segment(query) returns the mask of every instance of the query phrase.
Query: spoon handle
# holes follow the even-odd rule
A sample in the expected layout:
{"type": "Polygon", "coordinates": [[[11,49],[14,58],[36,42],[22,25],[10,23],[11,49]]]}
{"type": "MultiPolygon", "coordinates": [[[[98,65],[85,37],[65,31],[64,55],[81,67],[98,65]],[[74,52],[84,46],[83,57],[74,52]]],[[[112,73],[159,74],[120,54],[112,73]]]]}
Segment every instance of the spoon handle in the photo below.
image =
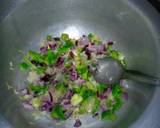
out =
{"type": "Polygon", "coordinates": [[[129,79],[134,80],[138,82],[147,83],[145,84],[159,85],[160,87],[160,78],[159,78],[145,74],[137,71],[129,70],[125,70],[125,72],[123,76],[124,79],[129,79]]]}

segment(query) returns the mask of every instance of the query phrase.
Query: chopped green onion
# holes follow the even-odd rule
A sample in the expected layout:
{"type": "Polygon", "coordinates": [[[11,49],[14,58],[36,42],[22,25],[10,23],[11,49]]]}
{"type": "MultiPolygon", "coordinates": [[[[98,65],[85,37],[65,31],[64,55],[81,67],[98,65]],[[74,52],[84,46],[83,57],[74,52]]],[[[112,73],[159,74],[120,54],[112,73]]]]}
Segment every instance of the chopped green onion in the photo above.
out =
{"type": "Polygon", "coordinates": [[[65,33],[62,33],[61,38],[63,41],[68,41],[69,39],[69,35],[65,33]]]}
{"type": "Polygon", "coordinates": [[[107,110],[103,112],[102,111],[101,119],[104,120],[113,120],[113,121],[117,119],[117,117],[111,110],[107,110]]]}
{"type": "Polygon", "coordinates": [[[56,106],[54,106],[53,110],[51,112],[51,117],[55,119],[59,119],[64,120],[66,119],[65,114],[64,114],[62,106],[61,107],[58,103],[56,106]]]}
{"type": "Polygon", "coordinates": [[[29,65],[26,63],[24,62],[19,65],[21,70],[24,71],[28,69],[29,69],[29,65]]]}

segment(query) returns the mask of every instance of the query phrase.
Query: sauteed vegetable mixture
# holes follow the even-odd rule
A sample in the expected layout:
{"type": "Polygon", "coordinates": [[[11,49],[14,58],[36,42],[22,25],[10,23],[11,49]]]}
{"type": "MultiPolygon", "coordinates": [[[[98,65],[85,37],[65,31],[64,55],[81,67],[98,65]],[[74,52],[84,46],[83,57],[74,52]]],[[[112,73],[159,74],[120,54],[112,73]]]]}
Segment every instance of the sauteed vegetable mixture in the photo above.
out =
{"type": "Polygon", "coordinates": [[[106,42],[102,42],[98,36],[91,33],[87,35],[84,35],[77,40],[75,39],[71,39],[68,34],[63,33],[60,37],[53,37],[50,35],[47,36],[40,48],[39,51],[29,51],[24,57],[22,63],[20,63],[20,70],[27,72],[28,76],[27,78],[28,84],[26,88],[21,91],[21,97],[24,107],[28,109],[36,110],[40,111],[44,111],[49,114],[52,119],[58,121],[63,121],[69,119],[67,118],[75,117],[75,122],[74,127],[80,127],[82,124],[81,120],[77,117],[84,114],[90,114],[92,119],[98,117],[102,120],[117,120],[116,111],[120,109],[125,101],[129,97],[125,89],[122,85],[118,84],[111,85],[107,85],[96,82],[90,72],[90,68],[94,68],[96,66],[95,64],[98,58],[109,57],[116,59],[121,62],[124,67],[126,66],[125,60],[123,55],[119,52],[113,49],[114,42],[110,40],[106,42]]]}

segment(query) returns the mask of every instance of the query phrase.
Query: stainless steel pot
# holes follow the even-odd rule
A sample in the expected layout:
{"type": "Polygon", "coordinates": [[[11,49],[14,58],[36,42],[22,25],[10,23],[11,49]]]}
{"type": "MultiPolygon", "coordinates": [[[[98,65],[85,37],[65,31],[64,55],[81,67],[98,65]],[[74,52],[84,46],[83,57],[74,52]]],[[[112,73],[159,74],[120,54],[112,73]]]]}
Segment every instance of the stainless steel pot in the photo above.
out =
{"type": "MultiPolygon", "coordinates": [[[[48,120],[44,119],[38,120],[35,121],[29,111],[23,109],[17,97],[13,92],[12,89],[8,90],[7,86],[8,84],[19,89],[23,87],[25,77],[18,70],[18,64],[22,58],[22,55],[17,51],[21,50],[26,51],[29,49],[37,49],[40,41],[42,40],[45,35],[49,33],[57,37],[61,32],[66,32],[70,34],[74,37],[77,37],[82,34],[86,34],[89,32],[93,32],[99,35],[104,39],[111,38],[116,41],[115,47],[126,55],[127,64],[130,69],[138,70],[151,75],[160,76],[160,30],[160,21],[159,14],[148,4],[146,0],[58,0],[15,0],[7,10],[3,12],[3,8],[2,11],[3,17],[1,17],[0,28],[0,104],[0,114],[1,112],[0,121],[0,127],[5,128],[55,128],[54,124],[48,120]],[[9,70],[10,62],[13,62],[14,71],[9,70]]],[[[160,92],[160,88],[153,85],[146,85],[132,81],[126,81],[125,85],[129,93],[129,101],[127,101],[122,109],[117,114],[119,115],[119,119],[114,122],[108,121],[104,122],[94,121],[87,118],[83,119],[83,128],[160,128],[160,97],[159,99],[160,92]]],[[[72,121],[68,121],[63,127],[70,128],[72,127],[72,121]]]]}

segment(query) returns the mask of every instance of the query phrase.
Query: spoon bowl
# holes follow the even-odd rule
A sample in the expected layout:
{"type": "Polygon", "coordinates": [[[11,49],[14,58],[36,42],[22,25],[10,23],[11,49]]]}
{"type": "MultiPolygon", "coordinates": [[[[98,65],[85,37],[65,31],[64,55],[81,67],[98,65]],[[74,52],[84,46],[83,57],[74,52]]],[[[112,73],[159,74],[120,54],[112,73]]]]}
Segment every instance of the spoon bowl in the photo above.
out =
{"type": "Polygon", "coordinates": [[[107,58],[102,58],[97,61],[96,66],[95,68],[91,68],[91,73],[93,73],[93,75],[96,81],[105,84],[114,84],[119,83],[121,79],[128,79],[136,81],[143,83],[160,86],[160,78],[159,78],[142,73],[138,71],[130,70],[125,69],[121,63],[117,60],[112,58],[106,57],[107,58]]]}
{"type": "Polygon", "coordinates": [[[122,78],[124,70],[120,62],[115,59],[111,58],[102,58],[98,60],[96,64],[96,68],[94,70],[92,67],[91,71],[94,75],[95,80],[100,83],[109,84],[111,84],[118,83],[122,78]]]}

